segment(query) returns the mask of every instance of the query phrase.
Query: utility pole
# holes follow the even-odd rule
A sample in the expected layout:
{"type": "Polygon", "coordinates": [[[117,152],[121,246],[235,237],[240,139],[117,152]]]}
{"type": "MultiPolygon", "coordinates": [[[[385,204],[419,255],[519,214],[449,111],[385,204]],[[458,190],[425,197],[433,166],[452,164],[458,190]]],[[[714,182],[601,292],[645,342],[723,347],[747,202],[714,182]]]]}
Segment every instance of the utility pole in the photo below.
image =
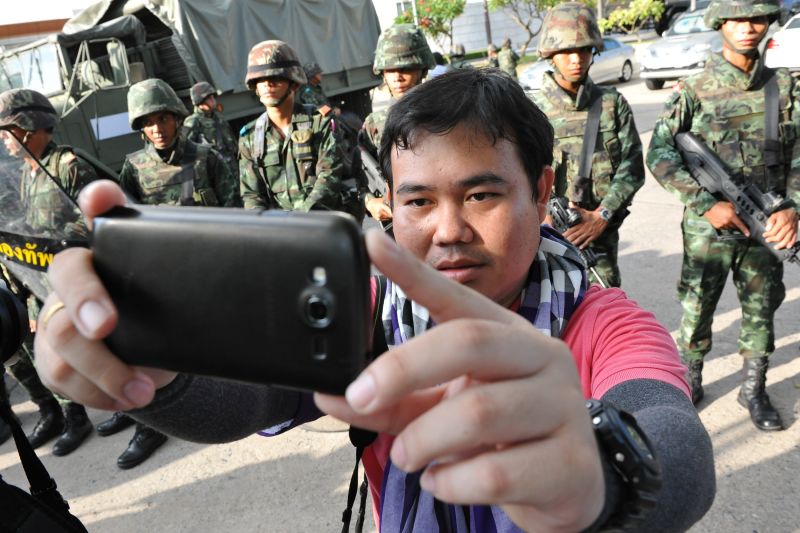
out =
{"type": "Polygon", "coordinates": [[[487,45],[493,43],[492,39],[491,26],[489,12],[488,4],[488,0],[484,0],[483,3],[484,7],[484,11],[485,31],[486,35],[487,45]]]}
{"type": "Polygon", "coordinates": [[[603,0],[598,0],[597,3],[597,19],[599,20],[604,18],[604,9],[603,0]]]}
{"type": "Polygon", "coordinates": [[[690,0],[690,6],[689,10],[692,11],[696,10],[697,8],[697,0],[690,0]]]}
{"type": "Polygon", "coordinates": [[[417,11],[416,0],[412,0],[411,2],[412,10],[413,17],[415,26],[419,26],[418,12],[417,11]]]}

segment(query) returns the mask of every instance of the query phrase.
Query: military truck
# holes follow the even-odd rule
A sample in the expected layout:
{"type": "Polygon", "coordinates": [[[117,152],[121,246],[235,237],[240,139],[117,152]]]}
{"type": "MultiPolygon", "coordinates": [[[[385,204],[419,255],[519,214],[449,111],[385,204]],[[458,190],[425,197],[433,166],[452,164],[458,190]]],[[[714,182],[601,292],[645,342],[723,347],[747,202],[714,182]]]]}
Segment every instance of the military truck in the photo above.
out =
{"type": "Polygon", "coordinates": [[[47,95],[62,117],[55,133],[56,142],[81,148],[84,155],[119,171],[126,155],[142,147],[141,136],[129,128],[126,95],[131,84],[153,76],[167,81],[191,108],[188,91],[196,81],[209,81],[219,92],[217,99],[235,131],[264,111],[263,106],[244,83],[248,48],[266,39],[282,39],[290,44],[303,62],[317,61],[325,73],[323,84],[327,94],[345,111],[351,111],[363,119],[371,110],[370,89],[380,84],[371,69],[380,26],[371,0],[297,0],[278,2],[271,0],[240,0],[228,2],[209,2],[205,0],[105,0],[96,2],[67,22],[60,33],[0,54],[0,90],[24,87],[37,90],[47,95]]]}

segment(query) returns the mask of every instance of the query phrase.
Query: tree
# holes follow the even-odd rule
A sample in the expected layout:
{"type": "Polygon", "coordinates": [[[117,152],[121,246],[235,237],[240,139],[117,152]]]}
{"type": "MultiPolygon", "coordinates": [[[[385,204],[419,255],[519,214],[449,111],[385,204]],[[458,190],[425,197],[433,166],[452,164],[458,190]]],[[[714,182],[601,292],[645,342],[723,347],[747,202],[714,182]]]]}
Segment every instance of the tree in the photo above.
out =
{"type": "MultiPolygon", "coordinates": [[[[417,13],[419,20],[419,26],[423,33],[429,36],[444,49],[451,49],[453,44],[453,20],[462,14],[467,0],[416,0],[417,13]],[[446,42],[449,46],[445,47],[446,42]]],[[[413,13],[407,10],[395,19],[395,23],[414,23],[413,13]]]]}
{"type": "Polygon", "coordinates": [[[638,36],[639,32],[644,24],[651,18],[657,22],[661,17],[666,9],[663,0],[632,0],[627,8],[617,8],[610,13],[608,17],[599,21],[600,29],[605,32],[614,29],[618,29],[628,34],[634,33],[638,36]]]}
{"type": "MultiPolygon", "coordinates": [[[[488,3],[490,9],[494,11],[504,9],[508,11],[512,19],[527,32],[528,36],[526,41],[520,48],[520,53],[524,54],[531,42],[539,33],[541,29],[544,17],[548,9],[558,4],[562,3],[567,0],[489,0],[488,3]]],[[[594,1],[588,1],[584,2],[591,7],[594,7],[594,1]]]]}

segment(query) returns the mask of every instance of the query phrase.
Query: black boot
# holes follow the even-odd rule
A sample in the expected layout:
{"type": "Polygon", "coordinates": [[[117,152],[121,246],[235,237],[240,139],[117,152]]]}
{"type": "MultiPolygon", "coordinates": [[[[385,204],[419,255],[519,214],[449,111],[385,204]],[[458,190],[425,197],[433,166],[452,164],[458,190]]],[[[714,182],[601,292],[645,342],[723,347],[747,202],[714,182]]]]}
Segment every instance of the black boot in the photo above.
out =
{"type": "Polygon", "coordinates": [[[70,403],[65,406],[64,412],[65,416],[65,429],[53,445],[52,453],[56,456],[63,456],[69,454],[79,447],[92,431],[93,427],[88,417],[85,409],[82,405],[74,403],[70,403]]]}
{"type": "Polygon", "coordinates": [[[766,374],[768,366],[768,357],[758,357],[756,358],[745,358],[743,367],[744,381],[739,391],[738,400],[741,405],[749,409],[751,419],[757,428],[764,431],[775,431],[784,429],[780,415],[773,406],[765,390],[766,374]]]}
{"type": "Polygon", "coordinates": [[[702,371],[704,364],[703,359],[695,360],[687,361],[686,364],[688,368],[688,372],[687,376],[691,389],[691,397],[693,404],[697,404],[704,398],[704,391],[702,385],[702,371]]]}
{"type": "Polygon", "coordinates": [[[137,424],[135,433],[127,448],[119,457],[117,461],[117,466],[122,469],[130,469],[140,464],[144,461],[159,447],[166,442],[167,436],[149,427],[142,424],[137,424]]]}
{"type": "Polygon", "coordinates": [[[45,401],[39,405],[40,417],[31,433],[26,436],[32,448],[36,449],[62,433],[65,427],[65,420],[60,406],[55,399],[51,399],[45,401]]]}
{"type": "Polygon", "coordinates": [[[96,428],[97,433],[101,436],[109,436],[117,433],[122,430],[128,428],[136,422],[130,417],[122,412],[115,412],[111,418],[97,425],[96,428]]]}

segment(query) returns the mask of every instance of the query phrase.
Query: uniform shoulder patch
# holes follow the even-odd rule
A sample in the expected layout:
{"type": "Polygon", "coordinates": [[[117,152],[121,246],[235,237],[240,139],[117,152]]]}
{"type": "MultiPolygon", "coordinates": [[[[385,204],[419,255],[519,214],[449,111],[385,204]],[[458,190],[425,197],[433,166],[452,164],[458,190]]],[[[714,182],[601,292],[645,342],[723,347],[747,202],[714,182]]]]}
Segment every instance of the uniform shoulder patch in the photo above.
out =
{"type": "Polygon", "coordinates": [[[256,119],[244,125],[240,130],[239,135],[242,136],[247,135],[250,131],[254,129],[256,123],[256,119]]]}

